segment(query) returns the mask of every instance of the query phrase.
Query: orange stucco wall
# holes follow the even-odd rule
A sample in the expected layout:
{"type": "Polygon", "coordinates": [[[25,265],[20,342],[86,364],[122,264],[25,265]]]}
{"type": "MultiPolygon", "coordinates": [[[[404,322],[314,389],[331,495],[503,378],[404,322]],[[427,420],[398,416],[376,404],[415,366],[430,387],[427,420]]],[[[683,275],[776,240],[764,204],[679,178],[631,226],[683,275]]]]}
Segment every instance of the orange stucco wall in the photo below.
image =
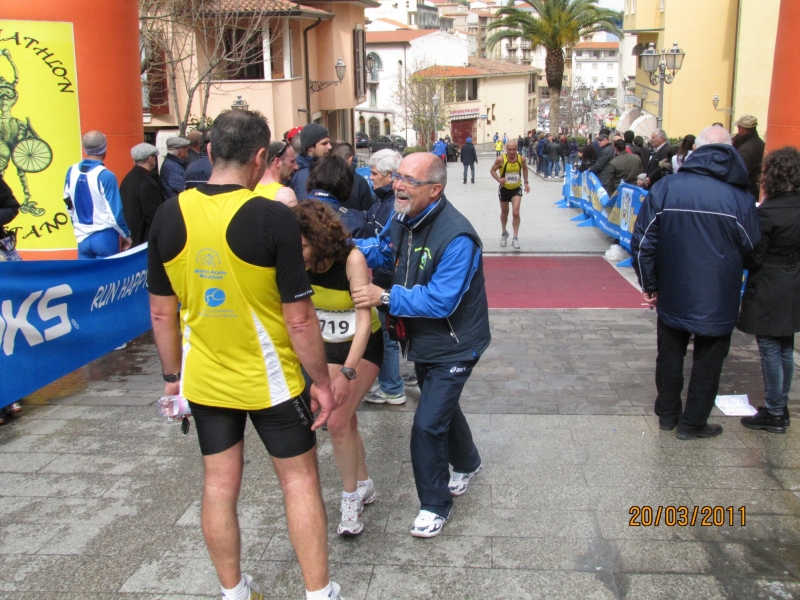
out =
{"type": "MultiPolygon", "coordinates": [[[[121,180],[131,167],[130,148],[143,141],[142,102],[139,62],[138,6],[136,0],[26,0],[3,3],[2,15],[4,19],[71,22],[73,26],[79,96],[80,123],[82,132],[96,129],[105,133],[108,139],[108,153],[105,164],[121,180]]],[[[37,258],[38,252],[27,251],[24,258],[29,259],[37,258]]],[[[75,258],[77,252],[64,252],[62,258],[75,258]]],[[[55,259],[54,252],[40,258],[55,259]]],[[[76,163],[82,157],[75,156],[76,163]]]]}
{"type": "Polygon", "coordinates": [[[796,33],[800,27],[800,3],[796,0],[782,0],[778,25],[766,137],[767,151],[790,145],[796,147],[800,146],[800,113],[797,108],[797,102],[800,95],[800,77],[798,77],[796,53],[797,54],[796,33]]]}

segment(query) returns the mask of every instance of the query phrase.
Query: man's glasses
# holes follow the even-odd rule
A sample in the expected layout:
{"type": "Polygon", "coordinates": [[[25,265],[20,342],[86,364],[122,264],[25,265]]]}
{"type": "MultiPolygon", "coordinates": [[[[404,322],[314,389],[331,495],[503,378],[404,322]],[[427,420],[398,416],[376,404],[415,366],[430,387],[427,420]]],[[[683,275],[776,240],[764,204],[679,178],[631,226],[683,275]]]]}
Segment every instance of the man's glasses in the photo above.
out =
{"type": "Polygon", "coordinates": [[[402,182],[408,187],[413,188],[421,185],[434,184],[438,183],[438,182],[427,180],[429,181],[420,181],[415,179],[411,177],[404,176],[394,171],[391,175],[391,180],[396,183],[402,182]]]}

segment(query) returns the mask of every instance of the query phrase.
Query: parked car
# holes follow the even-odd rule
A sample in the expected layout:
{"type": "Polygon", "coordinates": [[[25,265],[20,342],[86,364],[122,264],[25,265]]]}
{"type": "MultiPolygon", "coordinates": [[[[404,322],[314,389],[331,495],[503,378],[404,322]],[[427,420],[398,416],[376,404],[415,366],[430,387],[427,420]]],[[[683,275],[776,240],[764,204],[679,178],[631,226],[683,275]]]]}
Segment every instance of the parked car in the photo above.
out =
{"type": "Polygon", "coordinates": [[[392,135],[388,137],[391,137],[394,142],[394,148],[402,154],[407,146],[406,139],[398,135],[392,135]]]}
{"type": "Polygon", "coordinates": [[[370,140],[366,133],[361,132],[357,132],[355,136],[356,148],[369,148],[370,140]]]}
{"type": "Polygon", "coordinates": [[[393,149],[402,152],[406,145],[405,139],[399,136],[393,136],[380,136],[376,137],[370,141],[369,146],[370,152],[376,152],[385,149],[393,149]],[[399,146],[402,141],[402,148],[399,146]]]}

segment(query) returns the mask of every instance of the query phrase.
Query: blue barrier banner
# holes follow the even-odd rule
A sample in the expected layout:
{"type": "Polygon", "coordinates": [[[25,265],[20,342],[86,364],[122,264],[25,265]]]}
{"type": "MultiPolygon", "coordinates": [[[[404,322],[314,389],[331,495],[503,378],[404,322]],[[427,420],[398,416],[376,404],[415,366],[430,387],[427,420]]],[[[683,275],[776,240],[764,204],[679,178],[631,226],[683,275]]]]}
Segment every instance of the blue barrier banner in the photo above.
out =
{"type": "Polygon", "coordinates": [[[632,234],[643,200],[647,193],[644,189],[628,184],[622,183],[613,196],[609,196],[594,173],[577,171],[567,164],[566,171],[566,180],[564,188],[564,198],[571,207],[580,208],[593,219],[594,224],[610,236],[620,240],[620,245],[629,252],[632,234]]]}
{"type": "Polygon", "coordinates": [[[644,189],[623,182],[619,187],[616,194],[619,214],[618,222],[620,245],[629,252],[631,251],[631,245],[632,233],[643,201],[647,193],[644,189]]]}
{"type": "Polygon", "coordinates": [[[150,329],[149,300],[146,284],[147,274],[147,248],[143,245],[109,259],[62,261],[2,262],[0,266],[0,407],[10,404],[109,352],[150,329]]]}

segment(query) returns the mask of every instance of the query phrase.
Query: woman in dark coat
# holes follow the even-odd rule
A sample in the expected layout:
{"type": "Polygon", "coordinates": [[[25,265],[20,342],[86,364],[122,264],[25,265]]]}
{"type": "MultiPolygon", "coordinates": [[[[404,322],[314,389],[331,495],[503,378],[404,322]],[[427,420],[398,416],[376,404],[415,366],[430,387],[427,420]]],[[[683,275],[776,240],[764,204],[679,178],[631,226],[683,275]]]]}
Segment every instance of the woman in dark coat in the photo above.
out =
{"type": "Polygon", "coordinates": [[[741,331],[755,335],[759,348],[765,388],[765,406],[759,407],[756,416],[741,418],[742,425],[752,429],[761,429],[774,433],[784,433],[789,422],[788,401],[794,366],[793,353],[794,333],[800,330],[800,196],[800,152],[791,146],[771,152],[764,161],[762,182],[765,198],[758,211],[762,234],[761,242],[745,260],[749,275],[737,326],[741,331]]]}

